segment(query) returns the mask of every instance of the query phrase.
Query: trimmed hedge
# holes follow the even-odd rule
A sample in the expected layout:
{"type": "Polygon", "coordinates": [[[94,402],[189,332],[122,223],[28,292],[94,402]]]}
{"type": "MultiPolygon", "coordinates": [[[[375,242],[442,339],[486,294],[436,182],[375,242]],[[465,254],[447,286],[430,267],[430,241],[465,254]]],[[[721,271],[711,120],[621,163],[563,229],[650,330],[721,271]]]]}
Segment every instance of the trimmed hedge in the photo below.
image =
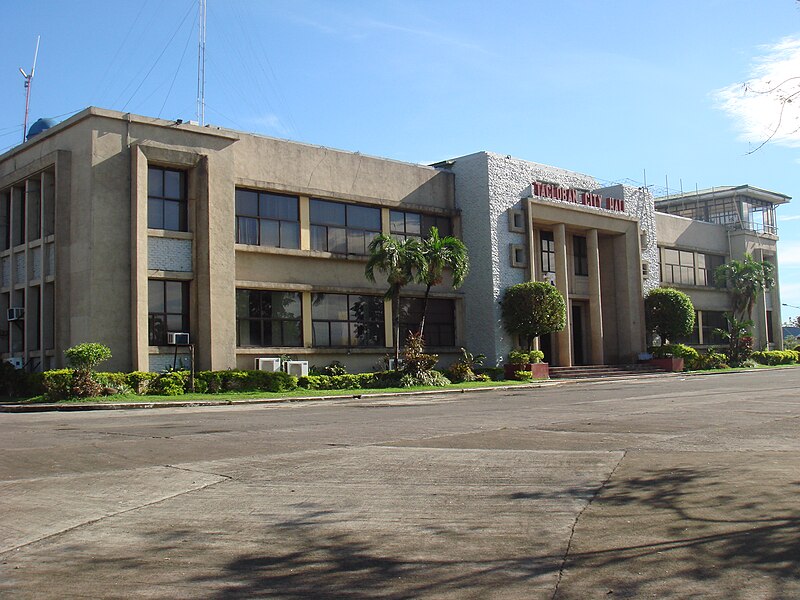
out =
{"type": "Polygon", "coordinates": [[[400,375],[393,371],[384,372],[334,375],[312,375],[300,377],[297,383],[298,387],[311,390],[322,390],[363,389],[393,387],[399,387],[400,375]]]}
{"type": "Polygon", "coordinates": [[[655,347],[650,350],[655,358],[666,358],[670,357],[679,358],[683,358],[688,365],[699,358],[699,354],[697,350],[689,346],[682,344],[667,344],[655,347]]]}
{"type": "Polygon", "coordinates": [[[782,351],[776,350],[770,351],[761,351],[753,352],[751,358],[760,364],[772,366],[781,365],[793,364],[800,361],[800,352],[793,350],[784,350],[782,351]]]}
{"type": "Polygon", "coordinates": [[[202,371],[195,374],[195,390],[202,393],[215,393],[237,391],[242,392],[257,391],[276,392],[291,391],[297,389],[297,378],[281,371],[273,372],[254,370],[229,370],[225,371],[202,371]]]}

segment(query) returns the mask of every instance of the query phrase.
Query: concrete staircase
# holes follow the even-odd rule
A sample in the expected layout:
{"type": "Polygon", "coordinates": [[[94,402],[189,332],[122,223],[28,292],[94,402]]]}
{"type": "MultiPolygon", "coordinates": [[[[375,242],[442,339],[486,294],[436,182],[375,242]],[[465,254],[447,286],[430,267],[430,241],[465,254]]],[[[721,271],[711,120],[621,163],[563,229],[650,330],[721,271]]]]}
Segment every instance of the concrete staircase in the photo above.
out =
{"type": "Polygon", "coordinates": [[[664,370],[649,365],[639,364],[629,364],[625,365],[587,365],[568,367],[555,367],[551,366],[549,369],[549,375],[551,379],[577,379],[600,378],[627,377],[643,375],[664,373],[664,370]]]}

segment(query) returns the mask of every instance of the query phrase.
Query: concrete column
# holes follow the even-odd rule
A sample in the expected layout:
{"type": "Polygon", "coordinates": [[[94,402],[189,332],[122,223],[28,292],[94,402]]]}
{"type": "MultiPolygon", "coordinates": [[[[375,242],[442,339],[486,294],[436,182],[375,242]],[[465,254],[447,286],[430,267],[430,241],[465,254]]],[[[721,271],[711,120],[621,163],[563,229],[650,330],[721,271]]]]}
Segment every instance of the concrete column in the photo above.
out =
{"type": "Polygon", "coordinates": [[[394,335],[393,316],[392,303],[391,299],[384,298],[384,322],[386,346],[388,348],[394,348],[394,335]]]}
{"type": "Polygon", "coordinates": [[[300,196],[299,201],[300,238],[300,250],[310,250],[311,247],[310,242],[310,199],[306,196],[300,196]]]}
{"type": "Polygon", "coordinates": [[[590,348],[591,364],[604,364],[604,341],[602,315],[602,306],[600,276],[599,242],[597,229],[592,229],[587,232],[588,273],[589,281],[589,317],[590,325],[589,329],[591,337],[590,348]]]}
{"type": "Polygon", "coordinates": [[[312,292],[301,292],[302,312],[302,326],[303,344],[305,348],[311,348],[313,339],[312,306],[312,292]]]}
{"type": "Polygon", "coordinates": [[[554,233],[556,281],[556,287],[564,298],[566,305],[566,317],[565,328],[556,334],[557,346],[558,366],[572,366],[571,310],[569,296],[569,280],[565,224],[561,223],[554,226],[554,233]]]}
{"type": "Polygon", "coordinates": [[[131,314],[132,370],[137,371],[149,371],[148,308],[148,277],[147,196],[148,162],[139,146],[131,148],[131,314]]]}
{"type": "MultiPolygon", "coordinates": [[[[533,225],[533,208],[531,200],[529,198],[524,204],[526,223],[526,236],[528,260],[528,277],[530,281],[537,281],[537,272],[538,254],[536,244],[536,237],[533,225]]],[[[536,342],[538,350],[538,338],[536,342]]]]}

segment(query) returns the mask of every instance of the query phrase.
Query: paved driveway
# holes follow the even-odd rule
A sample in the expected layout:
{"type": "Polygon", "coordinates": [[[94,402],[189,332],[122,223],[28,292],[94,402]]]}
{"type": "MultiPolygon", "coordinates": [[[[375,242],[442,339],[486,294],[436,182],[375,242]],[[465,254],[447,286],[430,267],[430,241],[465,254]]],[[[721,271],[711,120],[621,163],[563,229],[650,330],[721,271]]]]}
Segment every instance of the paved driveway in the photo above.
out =
{"type": "Polygon", "coordinates": [[[689,377],[673,376],[566,385],[555,388],[318,403],[77,413],[0,414],[0,596],[11,598],[687,598],[800,598],[800,440],[800,369],[689,377]]]}

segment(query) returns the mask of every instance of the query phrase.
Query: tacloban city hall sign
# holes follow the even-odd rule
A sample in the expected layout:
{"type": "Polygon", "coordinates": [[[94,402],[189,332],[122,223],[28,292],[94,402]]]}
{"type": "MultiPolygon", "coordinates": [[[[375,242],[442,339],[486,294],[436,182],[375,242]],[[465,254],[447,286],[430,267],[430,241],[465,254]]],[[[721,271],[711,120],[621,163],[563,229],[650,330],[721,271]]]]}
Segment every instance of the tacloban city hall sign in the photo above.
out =
{"type": "Polygon", "coordinates": [[[532,182],[530,188],[530,194],[537,197],[553,199],[571,203],[621,212],[625,210],[624,200],[622,199],[607,197],[588,191],[565,187],[554,184],[543,182],[532,182]]]}

